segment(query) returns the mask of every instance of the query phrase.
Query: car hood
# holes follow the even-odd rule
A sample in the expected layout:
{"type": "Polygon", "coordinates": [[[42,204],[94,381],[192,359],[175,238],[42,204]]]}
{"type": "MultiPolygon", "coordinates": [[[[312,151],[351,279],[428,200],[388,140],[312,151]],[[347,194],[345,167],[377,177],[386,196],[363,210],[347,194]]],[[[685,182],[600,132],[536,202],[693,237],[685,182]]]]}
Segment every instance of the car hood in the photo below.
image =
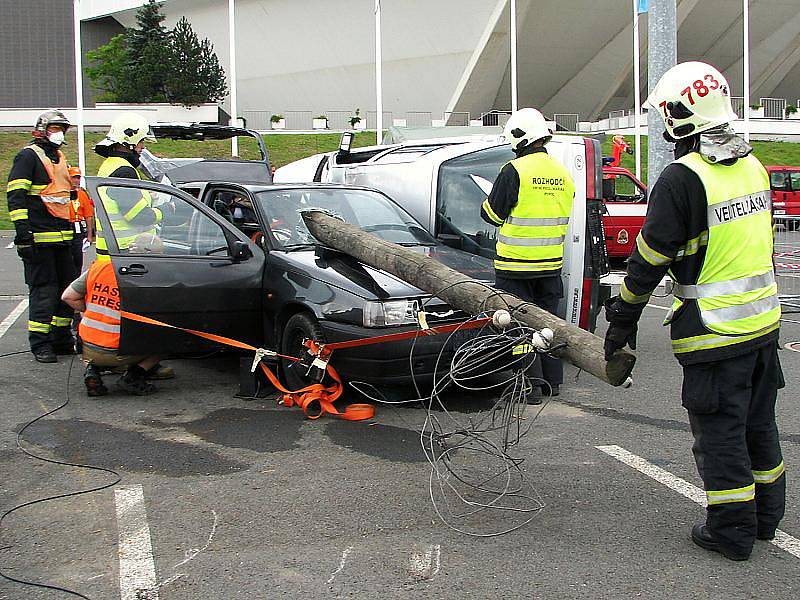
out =
{"type": "MultiPolygon", "coordinates": [[[[283,254],[287,263],[309,276],[331,285],[348,291],[369,300],[377,299],[402,298],[424,296],[428,293],[387,272],[364,264],[350,256],[328,248],[318,247],[314,250],[298,251],[283,254]]],[[[491,260],[442,245],[408,247],[413,251],[427,255],[441,263],[474,279],[490,284],[494,284],[494,272],[491,260]]]]}

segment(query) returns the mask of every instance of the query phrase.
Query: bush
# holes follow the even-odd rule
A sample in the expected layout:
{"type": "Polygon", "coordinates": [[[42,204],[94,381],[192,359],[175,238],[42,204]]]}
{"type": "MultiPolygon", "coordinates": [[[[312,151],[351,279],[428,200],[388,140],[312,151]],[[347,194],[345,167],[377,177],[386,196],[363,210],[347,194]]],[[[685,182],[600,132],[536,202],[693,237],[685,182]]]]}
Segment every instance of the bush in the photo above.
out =
{"type": "Polygon", "coordinates": [[[270,118],[270,122],[273,123],[277,123],[284,119],[284,116],[279,114],[273,114],[270,118]]]}
{"type": "Polygon", "coordinates": [[[355,127],[355,125],[361,122],[360,112],[360,108],[356,108],[354,115],[350,117],[349,122],[351,126],[351,127],[355,127]]]}
{"type": "Polygon", "coordinates": [[[762,108],[760,104],[752,104],[751,103],[750,108],[754,110],[758,110],[758,109],[762,108]]]}
{"type": "Polygon", "coordinates": [[[794,114],[798,112],[798,108],[794,106],[790,105],[787,105],[785,109],[786,114],[789,115],[794,114]]]}

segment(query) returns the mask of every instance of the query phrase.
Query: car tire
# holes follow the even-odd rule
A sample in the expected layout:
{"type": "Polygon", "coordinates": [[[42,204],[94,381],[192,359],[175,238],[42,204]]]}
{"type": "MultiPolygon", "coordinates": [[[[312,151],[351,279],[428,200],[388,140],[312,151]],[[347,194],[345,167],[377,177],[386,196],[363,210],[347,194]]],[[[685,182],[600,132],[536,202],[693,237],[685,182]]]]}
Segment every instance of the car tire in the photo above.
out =
{"type": "MultiPolygon", "coordinates": [[[[311,339],[324,343],[324,335],[318,321],[309,313],[302,312],[294,315],[287,320],[282,333],[280,346],[282,355],[300,357],[307,353],[307,349],[303,344],[303,339],[311,339]]],[[[280,359],[281,367],[286,387],[293,392],[314,383],[319,383],[319,379],[305,375],[306,368],[294,361],[286,359],[280,359]]]]}

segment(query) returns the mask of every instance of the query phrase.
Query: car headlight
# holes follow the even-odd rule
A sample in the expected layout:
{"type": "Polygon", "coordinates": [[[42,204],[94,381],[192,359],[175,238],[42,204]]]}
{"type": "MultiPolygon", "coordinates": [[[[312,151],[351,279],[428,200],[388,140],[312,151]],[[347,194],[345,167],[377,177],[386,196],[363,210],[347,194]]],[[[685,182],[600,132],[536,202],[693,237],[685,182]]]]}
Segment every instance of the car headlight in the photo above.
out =
{"type": "Polygon", "coordinates": [[[417,302],[414,300],[398,300],[385,302],[375,301],[369,301],[365,303],[363,313],[363,325],[366,327],[379,327],[404,325],[416,323],[417,302]]]}

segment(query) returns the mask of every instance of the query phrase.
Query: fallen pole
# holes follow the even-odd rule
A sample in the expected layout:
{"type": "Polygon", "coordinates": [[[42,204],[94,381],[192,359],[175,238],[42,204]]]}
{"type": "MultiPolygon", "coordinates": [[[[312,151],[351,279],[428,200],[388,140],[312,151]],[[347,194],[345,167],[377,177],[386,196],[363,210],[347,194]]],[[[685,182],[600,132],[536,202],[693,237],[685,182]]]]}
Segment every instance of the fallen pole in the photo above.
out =
{"type": "Polygon", "coordinates": [[[635,356],[620,350],[606,363],[604,356],[603,340],[511,294],[494,289],[444,265],[425,255],[386,241],[320,211],[308,210],[301,212],[305,223],[312,235],[323,244],[351,256],[368,265],[389,272],[424,291],[428,292],[445,301],[454,309],[476,315],[485,311],[508,310],[515,319],[536,329],[550,328],[554,333],[553,346],[564,345],[552,353],[614,386],[623,385],[629,377],[635,362],[635,356]]]}

